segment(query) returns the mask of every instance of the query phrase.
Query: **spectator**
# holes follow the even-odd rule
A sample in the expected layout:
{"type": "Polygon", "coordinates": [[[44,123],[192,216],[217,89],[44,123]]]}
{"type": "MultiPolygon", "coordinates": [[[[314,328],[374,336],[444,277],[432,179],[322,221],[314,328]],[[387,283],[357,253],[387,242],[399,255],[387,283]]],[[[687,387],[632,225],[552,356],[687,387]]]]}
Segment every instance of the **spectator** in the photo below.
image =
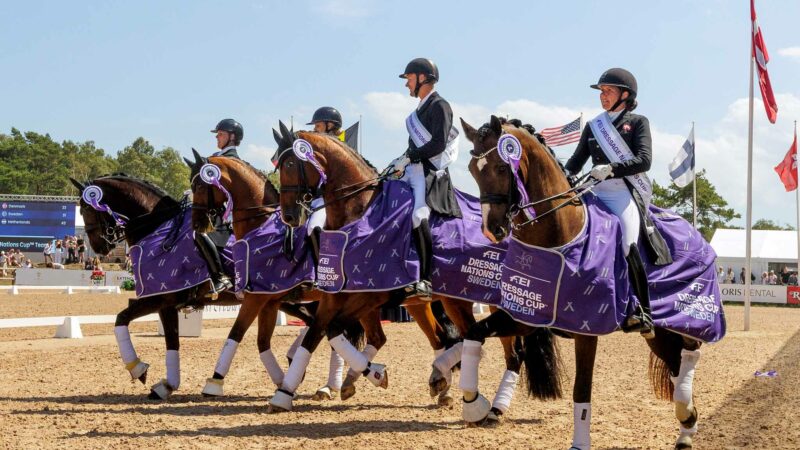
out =
{"type": "Polygon", "coordinates": [[[93,260],[87,259],[86,260],[84,263],[84,269],[87,270],[93,270],[94,267],[93,260]]]}
{"type": "Polygon", "coordinates": [[[788,284],[792,286],[797,286],[798,284],[798,279],[797,272],[791,272],[788,279],[788,284]]]}
{"type": "Polygon", "coordinates": [[[53,263],[56,264],[62,264],[63,260],[63,254],[64,250],[63,245],[63,241],[61,240],[57,240],[55,246],[55,248],[53,254],[53,263]]]}
{"type": "Polygon", "coordinates": [[[30,259],[29,258],[25,258],[23,263],[22,263],[21,267],[26,268],[33,268],[33,265],[30,259]]]}
{"type": "Polygon", "coordinates": [[[0,274],[3,278],[7,276],[6,267],[7,269],[7,261],[8,259],[6,254],[5,251],[0,251],[0,274]]]}
{"type": "Polygon", "coordinates": [[[729,266],[728,270],[727,275],[725,278],[725,283],[727,283],[732,284],[736,282],[736,279],[735,274],[731,266],[729,266]]]}
{"type": "Polygon", "coordinates": [[[124,266],[124,269],[127,271],[132,272],[132,261],[129,255],[126,255],[124,266]]]}
{"type": "Polygon", "coordinates": [[[99,257],[95,256],[93,259],[92,264],[93,265],[92,270],[95,271],[103,271],[103,269],[101,265],[99,257]]]}
{"type": "Polygon", "coordinates": [[[768,272],[763,272],[761,276],[760,284],[765,285],[769,284],[769,277],[768,272]]]}
{"type": "Polygon", "coordinates": [[[777,285],[778,283],[778,278],[776,274],[775,275],[774,270],[771,270],[769,276],[769,284],[772,285],[777,285]]]}
{"type": "Polygon", "coordinates": [[[86,248],[85,246],[85,242],[82,235],[82,237],[76,241],[78,257],[78,262],[82,264],[86,261],[84,259],[85,255],[86,248]]]}
{"type": "Polygon", "coordinates": [[[18,251],[15,249],[10,249],[7,255],[7,266],[10,267],[19,267],[19,260],[18,262],[19,255],[18,251]]]}
{"type": "Polygon", "coordinates": [[[67,236],[66,243],[68,255],[67,260],[67,264],[71,264],[76,262],[77,258],[76,243],[74,237],[67,236]]]}
{"type": "Polygon", "coordinates": [[[53,253],[53,247],[52,242],[47,242],[45,245],[43,252],[44,260],[45,264],[49,263],[48,262],[48,260],[51,264],[53,261],[52,255],[53,253]]]}
{"type": "Polygon", "coordinates": [[[784,285],[788,285],[790,273],[787,266],[784,265],[782,269],[781,268],[781,273],[779,277],[779,280],[780,284],[784,285]]]}
{"type": "Polygon", "coordinates": [[[744,284],[746,283],[745,276],[745,269],[743,266],[740,272],[739,279],[740,284],[744,284]]]}
{"type": "Polygon", "coordinates": [[[719,267],[718,265],[718,270],[717,277],[719,281],[724,283],[725,281],[725,273],[724,268],[720,265],[719,267]]]}

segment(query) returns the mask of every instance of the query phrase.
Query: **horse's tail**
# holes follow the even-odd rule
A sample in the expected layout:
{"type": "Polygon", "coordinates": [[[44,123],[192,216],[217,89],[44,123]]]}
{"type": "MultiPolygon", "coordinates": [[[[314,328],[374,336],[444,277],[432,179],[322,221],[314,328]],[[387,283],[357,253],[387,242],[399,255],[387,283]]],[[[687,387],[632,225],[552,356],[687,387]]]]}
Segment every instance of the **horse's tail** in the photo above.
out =
{"type": "Polygon", "coordinates": [[[664,329],[655,328],[656,337],[647,341],[651,351],[649,365],[649,377],[655,396],[660,399],[672,401],[674,388],[670,379],[670,366],[675,367],[676,373],[679,368],[681,360],[681,351],[683,347],[683,337],[677,334],[664,329]]]}
{"type": "Polygon", "coordinates": [[[542,400],[554,400],[562,397],[562,388],[561,359],[558,346],[554,336],[548,328],[537,328],[530,334],[523,338],[524,347],[523,352],[523,358],[529,396],[542,400]]]}
{"type": "Polygon", "coordinates": [[[442,330],[437,330],[437,334],[441,342],[448,348],[463,340],[457,327],[447,315],[441,301],[433,301],[431,305],[432,312],[437,322],[440,326],[442,330]]]}
{"type": "Polygon", "coordinates": [[[359,321],[347,321],[344,326],[345,330],[345,335],[350,343],[359,350],[362,350],[366,343],[365,331],[359,321]]]}

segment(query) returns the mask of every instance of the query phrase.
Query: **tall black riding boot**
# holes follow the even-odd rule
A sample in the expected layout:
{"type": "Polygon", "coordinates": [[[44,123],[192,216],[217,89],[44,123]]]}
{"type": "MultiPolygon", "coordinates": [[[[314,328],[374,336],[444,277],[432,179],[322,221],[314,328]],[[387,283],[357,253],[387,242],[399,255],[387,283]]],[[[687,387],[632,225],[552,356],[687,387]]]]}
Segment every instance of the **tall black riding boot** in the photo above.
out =
{"type": "Polygon", "coordinates": [[[320,246],[320,242],[321,230],[319,227],[315,227],[309,235],[307,236],[308,242],[311,246],[312,250],[312,255],[315,266],[318,265],[319,260],[320,246]]]}
{"type": "Polygon", "coordinates": [[[201,254],[207,263],[210,278],[211,278],[212,289],[207,296],[215,300],[220,292],[233,288],[233,283],[228,276],[225,275],[222,269],[222,265],[219,253],[216,246],[207,234],[195,232],[195,242],[201,254]]]}
{"type": "Polygon", "coordinates": [[[646,271],[636,244],[631,244],[629,253],[626,258],[631,285],[639,300],[639,310],[635,313],[627,318],[622,326],[623,332],[639,332],[646,338],[650,338],[654,337],[652,316],[651,311],[649,289],[646,271]]]}
{"type": "Polygon", "coordinates": [[[415,286],[415,295],[430,299],[432,292],[431,285],[431,269],[433,253],[432,251],[433,247],[430,229],[427,219],[423,219],[419,226],[413,229],[413,233],[414,241],[420,262],[420,279],[415,286]]]}

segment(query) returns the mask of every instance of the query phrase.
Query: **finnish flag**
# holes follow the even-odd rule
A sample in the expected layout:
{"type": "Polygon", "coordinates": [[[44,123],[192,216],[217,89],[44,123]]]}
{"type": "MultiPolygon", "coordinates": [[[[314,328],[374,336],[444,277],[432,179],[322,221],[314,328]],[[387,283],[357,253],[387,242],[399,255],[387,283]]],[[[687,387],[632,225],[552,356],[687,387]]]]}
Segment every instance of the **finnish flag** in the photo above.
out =
{"type": "Polygon", "coordinates": [[[695,163],[695,155],[694,126],[689,136],[678,153],[672,161],[669,166],[670,175],[674,183],[679,187],[685,187],[694,179],[695,163]]]}

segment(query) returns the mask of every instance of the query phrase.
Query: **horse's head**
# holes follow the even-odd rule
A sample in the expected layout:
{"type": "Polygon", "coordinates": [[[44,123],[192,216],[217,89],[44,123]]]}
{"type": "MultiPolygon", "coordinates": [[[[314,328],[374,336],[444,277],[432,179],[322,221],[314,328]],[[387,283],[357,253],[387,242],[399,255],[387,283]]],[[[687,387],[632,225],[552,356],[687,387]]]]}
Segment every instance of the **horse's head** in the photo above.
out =
{"type": "Polygon", "coordinates": [[[483,223],[483,232],[489,239],[498,241],[507,237],[510,232],[511,207],[519,201],[519,194],[514,183],[514,179],[509,166],[500,156],[497,150],[498,139],[504,132],[503,125],[500,119],[493,115],[488,123],[476,130],[461,118],[462,127],[468,140],[473,143],[473,148],[470,152],[472,158],[468,166],[470,172],[479,186],[483,223]]]}
{"type": "Polygon", "coordinates": [[[280,122],[280,132],[273,130],[278,149],[277,168],[280,172],[280,202],[282,219],[288,226],[295,227],[302,225],[307,218],[311,201],[322,193],[324,182],[320,169],[324,171],[325,157],[317,150],[327,144],[327,139],[315,133],[303,132],[296,134],[280,122]],[[294,149],[295,146],[303,148],[299,150],[294,149]],[[315,160],[319,166],[314,165],[315,160]]]}
{"type": "Polygon", "coordinates": [[[219,174],[214,174],[222,185],[230,187],[231,183],[229,165],[231,161],[225,157],[218,157],[204,158],[193,148],[194,162],[184,159],[191,169],[192,210],[191,217],[193,231],[204,233],[213,231],[215,218],[224,214],[227,197],[220,189],[204,181],[201,176],[201,171],[206,163],[214,164],[219,170],[219,174]]]}
{"type": "Polygon", "coordinates": [[[79,182],[72,178],[69,179],[78,190],[81,196],[80,205],[80,212],[84,221],[84,229],[87,234],[90,245],[94,252],[100,255],[105,255],[111,252],[115,247],[117,242],[122,240],[124,232],[109,212],[101,211],[95,208],[83,199],[84,192],[89,185],[94,186],[102,191],[104,196],[107,189],[103,189],[105,184],[102,178],[84,183],[79,182]]]}

